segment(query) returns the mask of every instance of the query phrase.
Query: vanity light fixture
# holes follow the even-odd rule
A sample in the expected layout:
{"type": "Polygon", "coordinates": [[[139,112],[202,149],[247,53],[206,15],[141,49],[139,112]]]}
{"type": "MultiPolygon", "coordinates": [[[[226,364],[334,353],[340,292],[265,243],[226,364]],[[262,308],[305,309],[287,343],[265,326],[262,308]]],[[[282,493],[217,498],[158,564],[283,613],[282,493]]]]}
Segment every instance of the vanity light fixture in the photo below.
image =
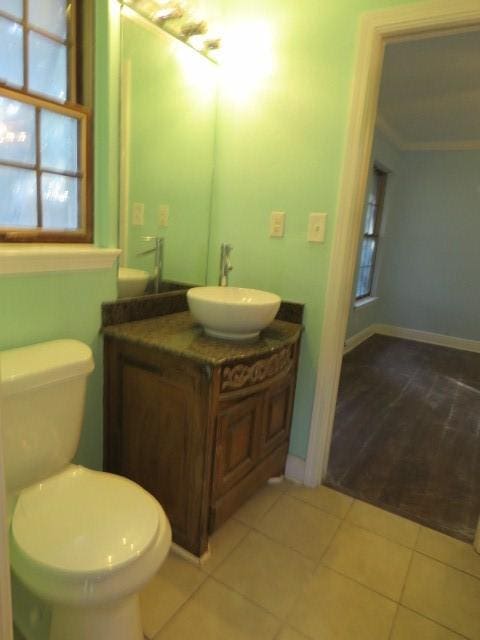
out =
{"type": "Polygon", "coordinates": [[[169,20],[173,20],[182,18],[185,13],[185,8],[181,3],[177,2],[173,2],[169,0],[163,2],[159,2],[160,7],[157,11],[153,13],[152,18],[155,22],[163,23],[169,20]]]}
{"type": "Polygon", "coordinates": [[[209,59],[211,62],[218,63],[212,52],[216,52],[221,47],[221,38],[208,34],[208,25],[206,21],[193,16],[185,6],[182,0],[119,0],[121,5],[135,12],[172,36],[209,59]]]}
{"type": "Polygon", "coordinates": [[[204,21],[200,21],[196,22],[190,22],[183,25],[181,31],[182,36],[187,40],[192,37],[197,36],[205,35],[208,31],[208,24],[204,21]]]}
{"type": "Polygon", "coordinates": [[[211,51],[215,51],[220,49],[221,45],[221,38],[217,37],[219,38],[208,39],[204,41],[204,45],[207,50],[211,51]]]}

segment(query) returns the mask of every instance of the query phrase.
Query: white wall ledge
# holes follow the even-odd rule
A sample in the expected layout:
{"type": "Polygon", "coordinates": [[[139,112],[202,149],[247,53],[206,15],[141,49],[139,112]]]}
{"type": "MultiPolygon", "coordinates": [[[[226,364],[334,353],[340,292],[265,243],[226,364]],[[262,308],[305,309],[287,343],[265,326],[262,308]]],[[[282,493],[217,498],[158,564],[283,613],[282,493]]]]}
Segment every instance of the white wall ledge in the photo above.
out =
{"type": "Polygon", "coordinates": [[[378,300],[378,296],[369,296],[355,301],[353,305],[354,310],[360,309],[365,307],[377,301],[378,300]]]}
{"type": "Polygon", "coordinates": [[[9,243],[0,243],[0,275],[36,273],[110,269],[122,251],[116,248],[100,248],[93,245],[63,244],[9,243]]]}

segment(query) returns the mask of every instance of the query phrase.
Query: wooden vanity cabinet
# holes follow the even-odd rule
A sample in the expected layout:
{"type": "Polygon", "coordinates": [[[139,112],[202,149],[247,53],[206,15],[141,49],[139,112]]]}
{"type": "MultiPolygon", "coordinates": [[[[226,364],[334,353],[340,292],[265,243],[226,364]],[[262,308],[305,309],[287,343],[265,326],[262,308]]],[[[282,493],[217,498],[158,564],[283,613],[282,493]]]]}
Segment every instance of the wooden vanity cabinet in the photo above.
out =
{"type": "Polygon", "coordinates": [[[283,473],[288,449],[298,358],[298,340],[269,353],[212,366],[180,355],[174,355],[108,336],[105,340],[105,422],[104,465],[106,470],[131,478],[155,496],[163,506],[171,523],[175,542],[199,557],[208,549],[208,536],[269,478],[283,473]]]}

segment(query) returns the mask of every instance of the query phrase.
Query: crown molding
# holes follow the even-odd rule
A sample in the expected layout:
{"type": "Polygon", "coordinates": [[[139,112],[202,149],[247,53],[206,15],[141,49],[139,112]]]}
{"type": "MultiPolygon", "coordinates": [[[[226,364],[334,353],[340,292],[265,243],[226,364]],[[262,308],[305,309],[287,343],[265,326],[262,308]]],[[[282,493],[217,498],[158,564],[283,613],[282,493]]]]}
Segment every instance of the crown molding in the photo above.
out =
{"type": "Polygon", "coordinates": [[[405,143],[400,133],[391,125],[387,121],[384,116],[377,112],[377,116],[375,126],[387,139],[396,149],[400,151],[404,151],[405,143]]]}
{"type": "Polygon", "coordinates": [[[480,150],[480,139],[437,141],[418,141],[406,140],[395,127],[390,124],[383,115],[377,113],[376,127],[398,151],[421,151],[425,152],[432,151],[453,151],[480,150]]]}
{"type": "Polygon", "coordinates": [[[480,150],[480,140],[476,139],[470,140],[437,141],[425,142],[416,142],[418,143],[408,142],[404,143],[403,151],[457,151],[476,150],[480,150]]]}

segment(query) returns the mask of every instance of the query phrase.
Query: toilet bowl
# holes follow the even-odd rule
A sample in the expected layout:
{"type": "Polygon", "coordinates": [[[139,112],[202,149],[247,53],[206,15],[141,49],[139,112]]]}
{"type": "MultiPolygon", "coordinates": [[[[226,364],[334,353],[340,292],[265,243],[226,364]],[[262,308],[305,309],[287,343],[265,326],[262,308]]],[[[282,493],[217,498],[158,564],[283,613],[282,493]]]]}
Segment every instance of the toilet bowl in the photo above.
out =
{"type": "Polygon", "coordinates": [[[158,570],[167,555],[171,542],[171,530],[167,517],[156,499],[132,481],[112,474],[91,470],[70,463],[77,446],[82,421],[86,378],[94,366],[90,349],[80,342],[64,340],[3,352],[1,380],[4,408],[1,433],[5,450],[7,491],[13,507],[10,516],[10,554],[12,570],[28,589],[52,606],[51,640],[106,640],[143,640],[138,599],[138,591],[158,570]]]}

